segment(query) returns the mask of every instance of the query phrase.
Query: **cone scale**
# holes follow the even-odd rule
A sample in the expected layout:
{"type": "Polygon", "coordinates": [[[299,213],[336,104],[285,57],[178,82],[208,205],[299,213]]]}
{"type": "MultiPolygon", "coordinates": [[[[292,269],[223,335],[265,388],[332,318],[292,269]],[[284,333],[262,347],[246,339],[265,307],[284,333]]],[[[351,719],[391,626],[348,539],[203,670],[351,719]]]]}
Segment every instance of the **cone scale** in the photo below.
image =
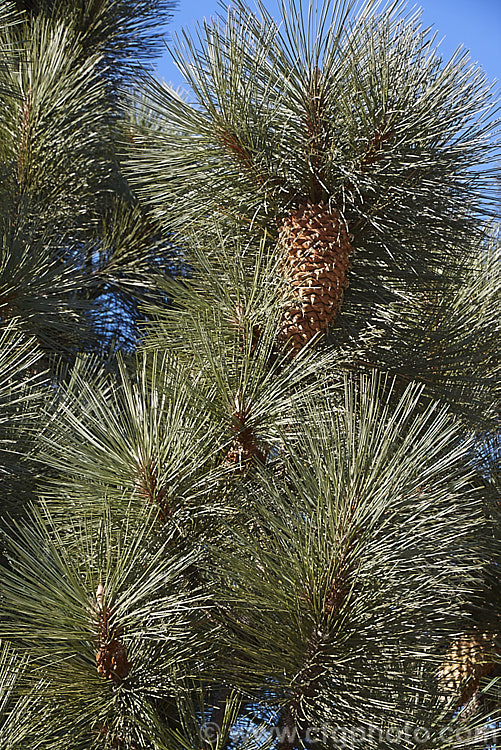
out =
{"type": "Polygon", "coordinates": [[[309,203],[294,210],[280,221],[278,244],[285,253],[282,272],[290,288],[290,303],[283,313],[280,334],[281,340],[296,354],[315,336],[326,332],[338,314],[348,282],[348,273],[350,266],[349,255],[353,250],[344,224],[337,209],[330,209],[323,203],[313,204],[309,203]]]}

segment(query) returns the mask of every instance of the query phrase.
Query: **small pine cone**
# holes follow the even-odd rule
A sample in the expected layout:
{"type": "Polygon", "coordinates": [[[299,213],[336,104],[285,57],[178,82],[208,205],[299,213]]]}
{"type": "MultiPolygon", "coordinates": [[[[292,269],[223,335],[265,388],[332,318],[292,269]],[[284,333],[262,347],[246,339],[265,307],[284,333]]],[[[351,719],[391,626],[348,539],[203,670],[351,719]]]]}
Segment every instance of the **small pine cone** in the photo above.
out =
{"type": "Polygon", "coordinates": [[[96,594],[96,605],[98,638],[98,650],[96,654],[96,665],[98,674],[104,678],[110,680],[116,685],[120,684],[129,674],[131,666],[128,661],[125,646],[119,641],[119,632],[112,622],[112,613],[109,607],[105,606],[103,601],[104,593],[104,588],[100,582],[96,594]]]}
{"type": "Polygon", "coordinates": [[[127,658],[127,653],[124,645],[118,639],[114,638],[110,641],[100,642],[100,646],[96,655],[96,665],[98,674],[104,678],[110,680],[116,685],[120,684],[129,674],[131,666],[127,658]]]}
{"type": "Polygon", "coordinates": [[[244,471],[248,469],[257,462],[265,464],[266,458],[266,453],[259,446],[253,427],[247,423],[248,414],[248,410],[241,402],[238,393],[235,398],[235,411],[233,415],[232,432],[236,433],[232,444],[226,456],[226,463],[240,471],[244,471]]]}
{"type": "Polygon", "coordinates": [[[166,488],[162,486],[159,480],[158,464],[156,459],[151,458],[142,460],[137,467],[137,474],[135,482],[136,488],[141,498],[148,504],[152,504],[157,506],[159,510],[161,520],[165,521],[172,516],[174,509],[169,501],[166,488]]]}
{"type": "Polygon", "coordinates": [[[266,453],[260,449],[253,432],[252,428],[243,428],[236,436],[231,447],[226,456],[226,462],[241,471],[246,470],[258,462],[264,464],[266,460],[266,453]]]}
{"type": "Polygon", "coordinates": [[[282,271],[290,285],[291,295],[290,308],[284,311],[281,328],[281,338],[296,353],[318,333],[326,332],[330,323],[335,319],[342,302],[344,290],[348,285],[349,255],[352,249],[345,226],[336,209],[330,210],[323,204],[304,205],[283,218],[279,230],[279,244],[286,251],[282,271]]]}
{"type": "Polygon", "coordinates": [[[494,635],[486,632],[472,632],[461,636],[451,645],[439,673],[439,680],[444,698],[451,697],[455,698],[455,706],[465,706],[475,699],[480,686],[481,679],[493,673],[495,669],[495,656],[498,651],[496,647],[496,639],[494,635]]]}

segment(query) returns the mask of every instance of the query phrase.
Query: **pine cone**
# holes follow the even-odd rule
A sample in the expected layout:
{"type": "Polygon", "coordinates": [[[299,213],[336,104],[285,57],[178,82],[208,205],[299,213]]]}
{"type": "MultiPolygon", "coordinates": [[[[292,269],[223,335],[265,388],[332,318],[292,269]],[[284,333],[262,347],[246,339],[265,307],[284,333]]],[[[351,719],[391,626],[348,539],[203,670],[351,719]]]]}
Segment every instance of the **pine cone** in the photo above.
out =
{"type": "Polygon", "coordinates": [[[128,661],[125,646],[120,642],[118,629],[113,625],[111,608],[103,605],[104,588],[100,582],[96,592],[98,628],[98,650],[96,656],[97,673],[106,679],[110,679],[116,685],[120,684],[129,674],[131,666],[128,661]]]}
{"type": "Polygon", "coordinates": [[[257,462],[265,464],[266,458],[266,452],[261,449],[258,443],[253,427],[247,423],[248,415],[248,408],[242,403],[238,393],[235,398],[235,411],[233,415],[232,432],[236,433],[232,444],[226,456],[226,463],[241,471],[245,471],[257,462]]]}
{"type": "Polygon", "coordinates": [[[456,696],[455,706],[464,706],[475,700],[480,686],[481,679],[494,673],[496,669],[495,657],[498,652],[495,636],[491,633],[485,632],[472,632],[461,636],[451,645],[439,673],[439,680],[444,696],[456,696]]]}
{"type": "Polygon", "coordinates": [[[169,501],[166,488],[159,483],[158,472],[158,464],[155,459],[149,458],[142,461],[138,466],[138,475],[135,482],[137,490],[146,503],[155,505],[159,508],[161,520],[165,521],[172,516],[174,510],[169,501]]]}
{"type": "Polygon", "coordinates": [[[349,255],[353,250],[345,227],[336,208],[330,211],[323,203],[302,206],[282,219],[279,231],[279,243],[286,252],[283,267],[283,274],[290,284],[291,294],[291,305],[282,316],[281,337],[296,353],[317,334],[327,331],[329,325],[335,318],[342,303],[344,290],[348,285],[349,255]]]}

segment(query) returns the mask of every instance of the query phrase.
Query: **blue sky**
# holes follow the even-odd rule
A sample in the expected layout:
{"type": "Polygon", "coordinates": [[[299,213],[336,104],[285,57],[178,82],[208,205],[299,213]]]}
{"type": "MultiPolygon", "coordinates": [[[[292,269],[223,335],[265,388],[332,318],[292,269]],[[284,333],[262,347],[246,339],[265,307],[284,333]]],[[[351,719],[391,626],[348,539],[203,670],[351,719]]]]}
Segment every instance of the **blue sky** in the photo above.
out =
{"type": "MultiPolygon", "coordinates": [[[[426,25],[432,25],[439,33],[439,38],[445,37],[442,44],[443,56],[448,57],[461,43],[470,50],[472,58],[480,63],[491,80],[495,78],[501,83],[501,0],[424,0],[415,4],[422,7],[424,11],[423,19],[426,25]]],[[[178,31],[183,27],[192,28],[196,21],[214,14],[218,8],[218,0],[180,0],[178,8],[171,23],[166,28],[166,39],[170,33],[178,31]]],[[[157,64],[158,73],[167,81],[177,87],[182,85],[182,78],[173,64],[167,51],[157,64]]],[[[415,6],[411,0],[409,6],[415,6]]],[[[248,3],[252,8],[252,0],[248,3]]]]}

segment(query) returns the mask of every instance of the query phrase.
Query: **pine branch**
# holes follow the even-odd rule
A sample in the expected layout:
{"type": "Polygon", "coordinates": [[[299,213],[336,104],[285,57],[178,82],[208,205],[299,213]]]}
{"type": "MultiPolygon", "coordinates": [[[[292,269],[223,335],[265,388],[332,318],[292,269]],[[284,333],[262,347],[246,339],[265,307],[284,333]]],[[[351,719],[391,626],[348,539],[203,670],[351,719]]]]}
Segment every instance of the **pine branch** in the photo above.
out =
{"type": "Polygon", "coordinates": [[[95,735],[105,735],[108,740],[125,743],[125,747],[144,746],[147,737],[156,738],[160,700],[172,703],[171,670],[188,666],[195,641],[191,623],[204,608],[204,594],[186,587],[184,572],[198,557],[192,552],[182,557],[171,549],[171,537],[157,538],[146,514],[139,523],[123,522],[120,530],[114,530],[110,517],[105,511],[97,534],[91,518],[71,524],[72,541],[62,537],[47,513],[34,512],[28,523],[11,530],[8,541],[10,566],[4,571],[2,585],[3,612],[1,629],[4,634],[8,632],[21,651],[30,655],[30,673],[25,676],[30,684],[38,684],[38,697],[44,711],[57,707],[65,718],[52,735],[53,747],[61,748],[70,741],[74,747],[87,748],[95,735]]]}

